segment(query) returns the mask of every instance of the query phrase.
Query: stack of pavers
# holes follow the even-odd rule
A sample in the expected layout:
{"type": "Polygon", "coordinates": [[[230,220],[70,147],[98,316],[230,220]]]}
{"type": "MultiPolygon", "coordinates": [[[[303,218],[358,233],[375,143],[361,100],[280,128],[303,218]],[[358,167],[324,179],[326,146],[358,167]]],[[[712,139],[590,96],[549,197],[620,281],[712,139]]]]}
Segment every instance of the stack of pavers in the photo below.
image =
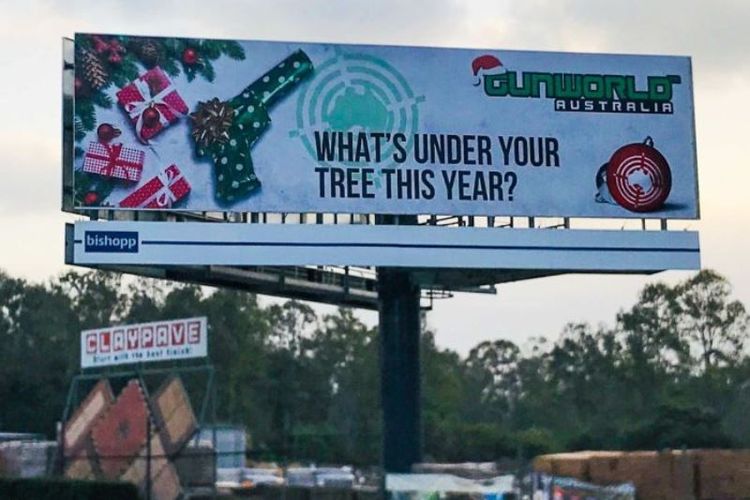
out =
{"type": "Polygon", "coordinates": [[[65,426],[64,436],[66,464],[65,475],[72,478],[122,480],[135,484],[143,495],[150,488],[150,498],[157,500],[173,500],[182,494],[181,482],[173,463],[197,429],[197,421],[182,383],[178,377],[170,377],[150,399],[146,390],[136,379],[130,380],[115,400],[108,382],[104,379],[98,383],[65,426]]]}
{"type": "Polygon", "coordinates": [[[98,467],[96,460],[96,455],[91,438],[91,431],[102,416],[107,412],[114,401],[114,396],[108,380],[101,380],[95,385],[86,398],[63,427],[63,434],[62,438],[63,448],[62,452],[64,472],[65,477],[80,479],[94,479],[99,475],[97,471],[98,467]]]}

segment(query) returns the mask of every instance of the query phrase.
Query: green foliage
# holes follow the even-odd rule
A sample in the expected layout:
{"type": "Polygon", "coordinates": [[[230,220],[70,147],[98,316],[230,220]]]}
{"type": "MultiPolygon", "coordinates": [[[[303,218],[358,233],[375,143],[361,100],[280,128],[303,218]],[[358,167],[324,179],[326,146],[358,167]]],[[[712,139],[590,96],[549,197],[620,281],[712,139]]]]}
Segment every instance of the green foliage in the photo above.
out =
{"type": "Polygon", "coordinates": [[[105,498],[109,500],[138,500],[140,497],[135,486],[131,483],[99,481],[84,481],[42,478],[36,479],[4,478],[0,477],[0,498],[8,500],[96,500],[105,498]]]}
{"type": "Polygon", "coordinates": [[[82,121],[77,115],[74,119],[74,138],[76,142],[82,141],[85,136],[86,132],[82,121]]]}
{"type": "Polygon", "coordinates": [[[515,436],[516,445],[518,448],[520,456],[526,459],[530,459],[538,455],[550,453],[560,450],[560,445],[551,431],[545,428],[529,427],[530,428],[517,432],[515,436]]]}
{"type": "Polygon", "coordinates": [[[117,66],[112,68],[111,73],[112,82],[116,87],[121,88],[128,84],[139,76],[140,71],[137,65],[135,56],[131,54],[127,54],[117,66]]]}
{"type": "Polygon", "coordinates": [[[93,130],[96,124],[96,120],[94,104],[92,99],[77,99],[75,109],[75,119],[81,124],[77,130],[88,131],[93,130]]]}
{"type": "MultiPolygon", "coordinates": [[[[113,190],[117,182],[115,178],[108,178],[78,170],[74,172],[75,200],[76,204],[82,206],[92,204],[86,202],[86,195],[91,192],[96,193],[97,197],[93,205],[100,206],[108,204],[102,202],[113,190]]],[[[83,148],[76,148],[75,155],[83,154],[83,148]]]]}
{"type": "Polygon", "coordinates": [[[232,59],[237,60],[245,60],[245,54],[243,48],[235,41],[223,41],[221,47],[221,52],[226,55],[232,59]]]}
{"type": "Polygon", "coordinates": [[[180,74],[180,70],[177,64],[177,61],[173,59],[169,59],[161,62],[161,67],[168,75],[172,77],[176,77],[180,74]]]}
{"type": "Polygon", "coordinates": [[[708,448],[715,447],[728,448],[732,446],[732,440],[722,431],[721,418],[713,409],[692,404],[684,404],[666,403],[657,409],[656,415],[651,419],[643,423],[624,437],[623,444],[623,449],[640,450],[647,449],[708,448]]]}
{"type": "MultiPolygon", "coordinates": [[[[568,324],[554,344],[537,338],[522,347],[500,338],[482,342],[465,357],[435,344],[434,334],[425,328],[421,337],[424,450],[427,458],[438,461],[496,460],[503,457],[528,458],[540,453],[582,449],[648,449],[750,445],[745,419],[750,408],[750,358],[744,353],[747,319],[743,305],[732,299],[729,284],[718,274],[706,270],[675,286],[654,282],[644,288],[636,304],[619,314],[614,327],[568,324]]],[[[217,420],[247,426],[254,456],[277,460],[303,460],[370,465],[380,460],[381,417],[377,330],[362,323],[349,308],[321,316],[308,304],[292,301],[265,304],[254,295],[227,289],[217,290],[98,272],[65,274],[46,284],[35,284],[0,274],[0,429],[37,432],[53,435],[71,376],[78,371],[79,331],[116,323],[130,323],[189,316],[208,316],[210,359],[216,368],[217,420]]]]}
{"type": "Polygon", "coordinates": [[[76,65],[76,78],[84,83],[81,89],[76,93],[75,114],[75,141],[80,142],[85,137],[85,133],[93,130],[97,126],[96,107],[108,109],[113,105],[112,99],[106,91],[113,85],[118,88],[122,88],[137,78],[144,69],[149,69],[157,65],[173,78],[185,73],[188,81],[193,81],[197,75],[212,83],[216,76],[212,62],[223,56],[236,60],[244,60],[245,56],[244,49],[236,41],[221,41],[197,39],[171,38],[149,38],[124,36],[114,37],[91,35],[79,35],[76,39],[76,56],[80,61],[85,51],[97,55],[107,76],[106,82],[99,88],[94,88],[85,81],[83,64],[76,65]],[[110,48],[98,48],[98,44],[119,44],[118,58],[113,60],[109,58],[110,48]],[[199,57],[195,63],[188,64],[184,59],[184,51],[189,48],[194,49],[199,57]],[[151,53],[142,49],[146,44],[150,47],[151,53]]]}
{"type": "Polygon", "coordinates": [[[200,49],[205,58],[210,60],[214,60],[218,58],[221,54],[222,42],[217,40],[205,40],[200,44],[196,44],[196,48],[200,49]]]}
{"type": "Polygon", "coordinates": [[[112,101],[110,97],[106,93],[102,92],[97,92],[91,95],[91,101],[93,104],[102,108],[108,109],[112,107],[112,101]]]}
{"type": "Polygon", "coordinates": [[[205,61],[203,65],[203,75],[206,79],[207,81],[212,82],[214,81],[215,77],[215,72],[213,66],[210,61],[205,61]]]}

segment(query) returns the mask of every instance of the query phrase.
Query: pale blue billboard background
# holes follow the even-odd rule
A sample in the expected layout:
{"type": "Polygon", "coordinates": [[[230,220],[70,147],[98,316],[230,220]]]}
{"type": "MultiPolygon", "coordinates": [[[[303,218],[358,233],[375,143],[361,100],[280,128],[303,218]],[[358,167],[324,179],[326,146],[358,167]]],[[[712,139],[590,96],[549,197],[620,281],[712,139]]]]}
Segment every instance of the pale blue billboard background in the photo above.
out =
{"type": "MultiPolygon", "coordinates": [[[[172,163],[178,165],[193,189],[175,208],[200,211],[386,213],[607,217],[645,217],[643,213],[631,212],[615,204],[595,202],[595,173],[619,147],[653,137],[655,147],[668,159],[674,184],[662,210],[646,214],[655,218],[697,218],[698,212],[693,99],[690,58],[684,57],[636,56],[512,51],[264,42],[241,42],[247,56],[243,62],[223,57],[215,62],[216,80],[212,84],[199,78],[189,83],[182,74],[173,81],[191,110],[202,100],[231,98],[294,51],[302,48],[317,69],[312,78],[270,109],[272,123],[250,153],[263,187],[244,200],[230,205],[219,204],[214,195],[213,164],[194,157],[188,118],[184,118],[156,137],[153,146],[146,148],[146,162],[140,186],[172,163]],[[376,88],[403,96],[403,103],[389,107],[394,122],[407,124],[405,132],[486,135],[492,138],[493,165],[488,167],[461,165],[421,165],[409,160],[395,168],[436,169],[434,200],[386,199],[382,178],[374,199],[319,198],[317,164],[302,137],[312,138],[313,129],[322,130],[330,126],[320,109],[309,110],[310,98],[316,90],[328,95],[327,112],[332,112],[348,87],[365,107],[371,91],[364,87],[373,82],[376,88]],[[470,64],[476,57],[487,54],[497,57],[507,71],[525,71],[635,75],[640,88],[645,88],[647,76],[680,75],[681,83],[674,86],[673,114],[555,112],[553,99],[489,97],[475,83],[470,64]],[[439,169],[501,170],[518,174],[513,202],[447,200],[439,169]],[[497,136],[556,137],[559,142],[560,167],[502,166],[497,136]]],[[[122,143],[137,144],[133,129],[122,110],[116,106],[109,110],[97,109],[97,123],[111,122],[123,130],[122,143]]],[[[114,206],[135,188],[124,186],[116,188],[106,201],[114,206]]],[[[360,167],[388,167],[392,162],[350,165],[360,167]]],[[[81,142],[84,146],[96,137],[93,131],[81,142]]],[[[349,131],[368,130],[366,125],[349,131]]],[[[107,90],[114,97],[115,87],[107,90]]]]}

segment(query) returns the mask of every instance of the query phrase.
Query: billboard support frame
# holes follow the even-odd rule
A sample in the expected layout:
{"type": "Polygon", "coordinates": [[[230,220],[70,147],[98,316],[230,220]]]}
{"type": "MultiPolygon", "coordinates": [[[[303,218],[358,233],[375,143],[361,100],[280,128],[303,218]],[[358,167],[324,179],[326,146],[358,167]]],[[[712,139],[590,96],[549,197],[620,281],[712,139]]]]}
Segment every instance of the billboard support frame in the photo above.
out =
{"type": "Polygon", "coordinates": [[[419,303],[420,288],[413,280],[411,272],[390,268],[379,268],[378,275],[380,292],[379,297],[380,375],[383,423],[382,450],[382,466],[387,473],[409,473],[413,464],[421,462],[422,451],[421,386],[420,374],[421,370],[420,355],[421,314],[419,303]]]}
{"type": "MultiPolygon", "coordinates": [[[[420,299],[421,289],[410,270],[380,266],[377,270],[378,286],[378,329],[380,345],[379,365],[380,369],[383,432],[382,439],[382,465],[386,473],[409,473],[413,464],[422,462],[421,373],[420,351],[421,321],[420,299]]],[[[384,225],[401,224],[414,225],[418,221],[416,216],[401,215],[397,216],[379,216],[375,223],[384,225]]]]}

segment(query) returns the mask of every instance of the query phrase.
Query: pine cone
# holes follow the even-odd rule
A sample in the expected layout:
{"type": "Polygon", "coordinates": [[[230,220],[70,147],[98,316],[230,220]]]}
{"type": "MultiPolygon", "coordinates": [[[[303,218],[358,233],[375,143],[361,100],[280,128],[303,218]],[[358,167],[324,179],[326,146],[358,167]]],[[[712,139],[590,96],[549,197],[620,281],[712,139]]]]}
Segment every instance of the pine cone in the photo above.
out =
{"type": "Polygon", "coordinates": [[[154,42],[149,40],[142,43],[138,49],[139,57],[145,66],[149,69],[155,67],[158,63],[160,59],[160,53],[159,46],[154,42]]]}
{"type": "Polygon", "coordinates": [[[83,70],[83,77],[92,89],[98,90],[106,86],[109,81],[109,76],[103,62],[95,52],[83,49],[81,57],[81,62],[83,70]]]}

